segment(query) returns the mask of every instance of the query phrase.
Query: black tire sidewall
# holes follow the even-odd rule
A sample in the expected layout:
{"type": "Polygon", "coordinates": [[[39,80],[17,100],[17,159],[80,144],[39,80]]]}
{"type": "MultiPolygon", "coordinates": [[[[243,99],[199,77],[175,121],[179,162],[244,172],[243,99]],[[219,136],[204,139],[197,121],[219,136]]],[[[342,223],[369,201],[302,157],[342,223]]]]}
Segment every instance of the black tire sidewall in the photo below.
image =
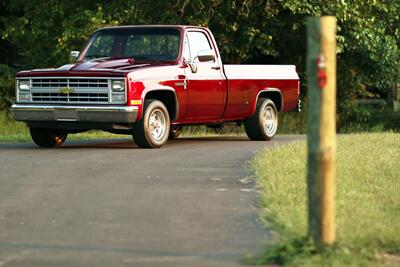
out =
{"type": "Polygon", "coordinates": [[[35,144],[36,144],[41,147],[54,147],[61,146],[65,141],[68,135],[68,133],[61,130],[53,129],[39,128],[35,128],[31,127],[29,128],[31,136],[31,137],[35,144]]]}

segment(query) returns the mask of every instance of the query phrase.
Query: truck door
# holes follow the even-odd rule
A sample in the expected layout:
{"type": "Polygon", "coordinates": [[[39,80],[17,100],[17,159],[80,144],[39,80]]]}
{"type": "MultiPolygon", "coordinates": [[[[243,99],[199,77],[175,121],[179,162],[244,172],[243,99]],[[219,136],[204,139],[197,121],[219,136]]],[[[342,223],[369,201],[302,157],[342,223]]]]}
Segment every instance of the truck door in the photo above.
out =
{"type": "Polygon", "coordinates": [[[197,57],[199,51],[209,50],[213,50],[215,55],[217,54],[208,37],[205,32],[198,30],[188,31],[185,37],[184,56],[185,60],[191,64],[193,68],[185,68],[185,73],[187,80],[187,108],[185,118],[185,120],[199,121],[219,119],[222,115],[226,98],[226,81],[222,72],[222,66],[219,66],[218,60],[204,62],[200,62],[197,57]]]}

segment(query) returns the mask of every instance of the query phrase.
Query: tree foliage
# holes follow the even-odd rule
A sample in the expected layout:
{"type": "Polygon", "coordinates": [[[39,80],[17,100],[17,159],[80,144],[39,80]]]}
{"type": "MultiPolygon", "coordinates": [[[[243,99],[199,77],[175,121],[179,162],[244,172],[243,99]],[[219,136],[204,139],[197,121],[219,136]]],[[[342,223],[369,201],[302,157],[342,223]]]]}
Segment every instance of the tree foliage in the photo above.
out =
{"type": "Polygon", "coordinates": [[[340,107],[344,110],[347,104],[356,98],[378,95],[382,96],[394,86],[400,83],[400,47],[400,2],[388,0],[330,0],[326,1],[310,0],[172,0],[165,1],[125,0],[84,0],[78,1],[56,0],[3,0],[0,4],[0,98],[10,99],[12,89],[12,74],[19,70],[32,68],[62,65],[68,60],[68,52],[72,50],[81,50],[89,36],[98,28],[113,25],[152,24],[189,24],[209,27],[214,33],[225,63],[295,64],[301,76],[303,87],[306,83],[305,66],[306,46],[305,27],[308,17],[326,15],[336,15],[338,23],[338,91],[340,107]]]}

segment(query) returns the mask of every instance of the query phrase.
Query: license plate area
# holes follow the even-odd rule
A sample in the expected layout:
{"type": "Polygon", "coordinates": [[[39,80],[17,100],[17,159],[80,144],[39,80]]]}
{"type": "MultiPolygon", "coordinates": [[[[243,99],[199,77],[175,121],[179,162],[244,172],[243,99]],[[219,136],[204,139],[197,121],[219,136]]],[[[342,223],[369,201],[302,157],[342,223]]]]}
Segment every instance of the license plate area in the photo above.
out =
{"type": "Polygon", "coordinates": [[[66,109],[58,109],[54,111],[54,115],[56,120],[61,121],[77,121],[78,119],[78,114],[76,110],[66,109]]]}

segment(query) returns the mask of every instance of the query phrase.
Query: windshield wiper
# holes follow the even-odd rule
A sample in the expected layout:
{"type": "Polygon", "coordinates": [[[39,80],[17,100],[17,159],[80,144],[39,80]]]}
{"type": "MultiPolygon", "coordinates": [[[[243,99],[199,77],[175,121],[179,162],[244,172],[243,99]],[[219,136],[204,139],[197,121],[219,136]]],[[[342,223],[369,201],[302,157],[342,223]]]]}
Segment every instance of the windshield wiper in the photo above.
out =
{"type": "Polygon", "coordinates": [[[110,58],[109,56],[103,55],[89,55],[91,56],[86,56],[85,59],[89,59],[87,61],[106,60],[110,58]],[[93,59],[90,59],[91,58],[93,59]]]}
{"type": "Polygon", "coordinates": [[[135,57],[135,60],[140,61],[150,61],[156,63],[169,63],[175,61],[173,60],[158,59],[154,58],[145,56],[139,56],[135,57]]]}

